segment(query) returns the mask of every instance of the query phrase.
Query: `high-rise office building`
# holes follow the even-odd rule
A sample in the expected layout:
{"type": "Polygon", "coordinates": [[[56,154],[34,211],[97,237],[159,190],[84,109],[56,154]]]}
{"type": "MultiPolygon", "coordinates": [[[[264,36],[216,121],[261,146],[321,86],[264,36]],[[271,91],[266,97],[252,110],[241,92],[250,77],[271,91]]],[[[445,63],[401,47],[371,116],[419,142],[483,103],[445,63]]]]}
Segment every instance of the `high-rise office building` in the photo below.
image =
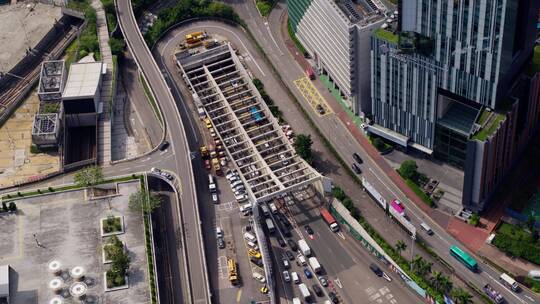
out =
{"type": "Polygon", "coordinates": [[[464,170],[463,204],[473,209],[482,209],[519,155],[536,128],[539,117],[539,77],[527,69],[533,53],[537,15],[540,1],[534,0],[400,0],[399,5],[399,21],[394,29],[375,31],[372,39],[371,62],[372,120],[375,124],[369,127],[369,131],[406,147],[410,146],[444,160],[464,170]]]}
{"type": "Polygon", "coordinates": [[[370,76],[369,71],[370,67],[369,54],[371,46],[371,32],[382,25],[386,19],[384,14],[386,7],[378,0],[288,0],[289,23],[296,36],[305,48],[313,60],[315,67],[319,73],[328,76],[343,97],[344,102],[355,114],[362,115],[370,112],[371,104],[370,76]]]}

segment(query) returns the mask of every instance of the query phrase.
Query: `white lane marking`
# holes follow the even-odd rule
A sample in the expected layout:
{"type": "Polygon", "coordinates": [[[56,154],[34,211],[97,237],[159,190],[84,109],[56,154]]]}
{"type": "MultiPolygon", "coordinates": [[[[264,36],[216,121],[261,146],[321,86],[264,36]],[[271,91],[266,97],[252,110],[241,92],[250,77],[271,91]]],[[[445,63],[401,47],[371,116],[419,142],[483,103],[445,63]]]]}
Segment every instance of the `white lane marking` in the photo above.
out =
{"type": "Polygon", "coordinates": [[[343,286],[339,278],[335,277],[337,278],[333,280],[336,285],[341,289],[343,288],[343,286]]]}
{"type": "MultiPolygon", "coordinates": [[[[500,286],[504,289],[506,289],[506,287],[496,279],[494,278],[486,272],[486,275],[490,278],[500,286]]],[[[513,293],[511,292],[508,293],[510,294],[514,297],[519,301],[522,303],[526,304],[527,302],[522,299],[513,293]]]]}
{"type": "Polygon", "coordinates": [[[274,37],[271,32],[270,28],[267,21],[266,23],[265,21],[266,28],[271,39],[276,47],[279,51],[281,56],[285,55],[284,54],[281,49],[278,45],[274,37]]]}
{"type": "Polygon", "coordinates": [[[253,60],[253,61],[263,76],[267,76],[266,75],[255,59],[255,57],[251,54],[249,50],[244,43],[242,39],[234,32],[226,28],[218,26],[214,26],[210,25],[211,26],[207,26],[204,28],[215,28],[220,29],[224,31],[230,32],[240,43],[242,46],[253,60]]]}
{"type": "Polygon", "coordinates": [[[340,231],[336,233],[336,234],[344,240],[346,239],[345,235],[340,231]]]}

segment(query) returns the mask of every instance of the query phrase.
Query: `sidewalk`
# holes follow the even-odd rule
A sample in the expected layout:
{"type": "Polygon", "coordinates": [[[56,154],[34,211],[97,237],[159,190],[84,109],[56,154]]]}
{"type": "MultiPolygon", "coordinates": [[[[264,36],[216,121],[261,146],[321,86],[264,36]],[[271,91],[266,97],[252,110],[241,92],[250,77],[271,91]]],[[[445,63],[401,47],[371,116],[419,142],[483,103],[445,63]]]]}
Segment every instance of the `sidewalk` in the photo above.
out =
{"type": "Polygon", "coordinates": [[[109,34],[107,26],[106,16],[100,0],[93,0],[91,4],[96,10],[97,21],[96,21],[98,34],[97,32],[101,52],[102,62],[106,64],[106,73],[103,78],[101,88],[101,100],[103,107],[102,112],[99,116],[98,125],[98,163],[103,166],[110,166],[111,158],[111,129],[110,106],[112,102],[112,72],[113,67],[112,54],[108,43],[109,39],[109,34]]]}

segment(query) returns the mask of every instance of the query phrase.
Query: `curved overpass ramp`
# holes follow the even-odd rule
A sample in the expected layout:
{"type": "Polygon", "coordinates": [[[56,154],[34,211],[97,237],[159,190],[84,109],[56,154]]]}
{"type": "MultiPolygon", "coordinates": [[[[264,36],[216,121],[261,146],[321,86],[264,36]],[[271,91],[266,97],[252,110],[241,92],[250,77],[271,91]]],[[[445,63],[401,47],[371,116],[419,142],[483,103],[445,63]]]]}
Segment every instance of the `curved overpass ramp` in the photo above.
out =
{"type": "Polygon", "coordinates": [[[183,124],[173,96],[151,54],[139,30],[132,8],[130,0],[116,0],[118,20],[127,44],[137,64],[144,75],[163,113],[167,132],[174,155],[174,166],[168,169],[175,172],[181,178],[179,189],[180,210],[183,230],[191,233],[185,234],[184,251],[186,258],[187,275],[189,278],[188,290],[190,303],[211,303],[211,299],[201,226],[196,192],[188,142],[183,124]]]}

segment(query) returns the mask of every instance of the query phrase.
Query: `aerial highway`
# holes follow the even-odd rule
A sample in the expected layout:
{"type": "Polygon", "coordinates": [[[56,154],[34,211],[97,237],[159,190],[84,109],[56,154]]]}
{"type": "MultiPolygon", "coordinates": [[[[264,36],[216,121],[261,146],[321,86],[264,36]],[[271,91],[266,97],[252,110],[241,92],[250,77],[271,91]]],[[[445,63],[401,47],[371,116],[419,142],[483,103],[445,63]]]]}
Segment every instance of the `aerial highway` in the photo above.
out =
{"type": "MultiPolygon", "coordinates": [[[[188,138],[175,100],[171,93],[140,32],[129,0],[116,0],[118,20],[128,46],[135,60],[146,79],[163,113],[166,126],[167,136],[170,142],[170,149],[173,155],[168,162],[160,162],[160,166],[166,168],[182,178],[179,182],[179,197],[184,231],[186,231],[187,263],[190,284],[190,290],[192,303],[211,303],[211,298],[203,244],[196,189],[191,161],[191,156],[189,142],[194,138],[188,138]]],[[[160,153],[154,153],[154,157],[161,157],[160,153]]]]}

